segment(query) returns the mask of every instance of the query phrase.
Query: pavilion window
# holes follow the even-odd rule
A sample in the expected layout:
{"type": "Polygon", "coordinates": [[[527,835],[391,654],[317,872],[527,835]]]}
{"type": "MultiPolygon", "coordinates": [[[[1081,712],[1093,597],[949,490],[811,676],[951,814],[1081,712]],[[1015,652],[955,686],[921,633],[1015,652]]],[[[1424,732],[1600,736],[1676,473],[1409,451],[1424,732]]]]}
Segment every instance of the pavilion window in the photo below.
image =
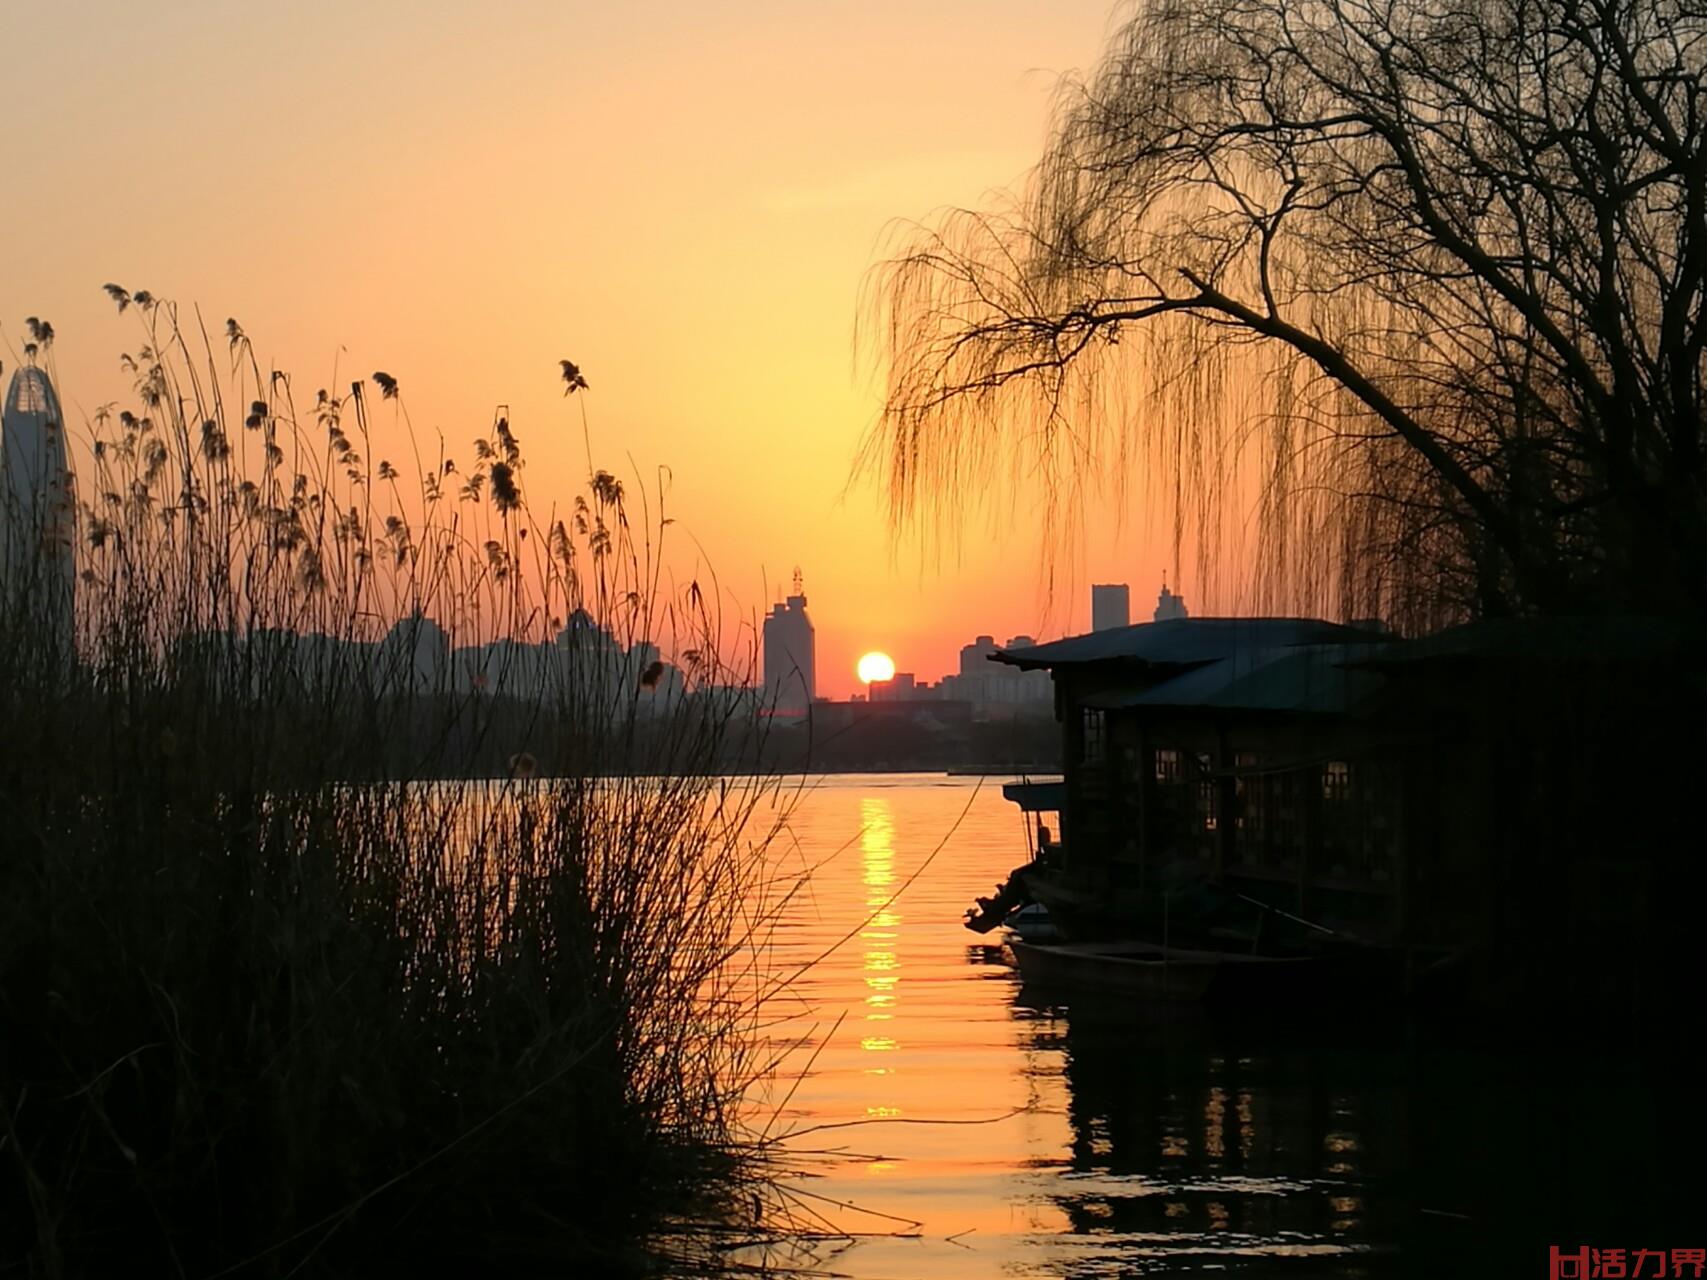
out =
{"type": "Polygon", "coordinates": [[[1343,803],[1351,798],[1352,777],[1349,763],[1342,761],[1333,761],[1326,764],[1322,779],[1322,792],[1324,800],[1331,803],[1343,803]]]}
{"type": "Polygon", "coordinates": [[[1104,764],[1107,758],[1107,728],[1106,713],[1100,709],[1084,708],[1082,712],[1080,762],[1087,765],[1104,764]]]}
{"type": "Polygon", "coordinates": [[[1265,823],[1266,779],[1259,773],[1260,757],[1252,752],[1239,752],[1234,755],[1234,861],[1246,864],[1262,864],[1267,858],[1265,823]]]}
{"type": "Polygon", "coordinates": [[[1269,854],[1275,866],[1290,870],[1297,867],[1303,855],[1306,841],[1305,820],[1305,806],[1310,780],[1309,774],[1297,768],[1289,768],[1269,776],[1266,799],[1270,809],[1269,854]]]}
{"type": "Polygon", "coordinates": [[[1180,752],[1173,748],[1158,748],[1155,752],[1155,778],[1158,783],[1170,785],[1181,781],[1181,765],[1180,752]]]}

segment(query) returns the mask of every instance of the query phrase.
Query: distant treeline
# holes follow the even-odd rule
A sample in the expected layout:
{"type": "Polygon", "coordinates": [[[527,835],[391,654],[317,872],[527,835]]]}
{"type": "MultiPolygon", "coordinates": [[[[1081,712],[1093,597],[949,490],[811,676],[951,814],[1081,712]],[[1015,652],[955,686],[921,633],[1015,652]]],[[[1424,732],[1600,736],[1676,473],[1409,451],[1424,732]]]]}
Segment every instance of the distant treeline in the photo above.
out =
{"type": "MultiPolygon", "coordinates": [[[[676,695],[654,701],[638,696],[626,714],[587,716],[587,704],[546,698],[437,693],[350,700],[328,707],[306,697],[253,707],[231,698],[212,718],[234,725],[262,713],[276,724],[276,741],[310,744],[324,724],[345,721],[350,733],[375,746],[370,756],[343,760],[352,781],[597,776],[631,771],[636,763],[696,774],[1059,769],[1061,758],[1060,728],[1051,718],[1033,717],[941,723],[927,717],[875,716],[834,722],[825,718],[775,719],[734,707],[722,694],[676,695]],[[696,722],[707,732],[691,754],[672,749],[696,722]],[[730,735],[727,725],[738,716],[750,719],[749,731],[730,735]]],[[[323,777],[326,760],[285,753],[260,763],[261,771],[286,787],[306,776],[323,777]]]]}
{"type": "Polygon", "coordinates": [[[940,770],[1034,771],[1060,768],[1062,740],[1059,725],[1051,718],[1033,716],[943,724],[928,718],[873,716],[838,725],[809,721],[773,728],[763,743],[767,766],[786,772],[927,771],[940,770]]]}

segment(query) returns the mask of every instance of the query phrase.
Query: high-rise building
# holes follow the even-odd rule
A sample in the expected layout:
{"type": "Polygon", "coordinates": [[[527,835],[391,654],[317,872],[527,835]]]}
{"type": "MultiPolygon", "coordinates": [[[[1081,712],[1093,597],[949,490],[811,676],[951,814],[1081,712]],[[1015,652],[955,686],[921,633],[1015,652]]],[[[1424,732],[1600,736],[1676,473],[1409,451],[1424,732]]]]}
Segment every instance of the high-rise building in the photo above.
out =
{"type": "Polygon", "coordinates": [[[1155,623],[1189,617],[1183,596],[1171,593],[1164,579],[1160,592],[1156,609],[1153,616],[1155,623]]]}
{"type": "MultiPolygon", "coordinates": [[[[995,699],[1008,704],[1030,704],[1036,706],[1048,706],[1054,701],[1053,682],[1043,670],[1023,671],[1009,667],[994,694],[995,699]]],[[[1010,638],[1004,648],[1014,650],[1033,647],[1037,642],[1033,636],[1021,634],[1010,638]]]]}
{"type": "Polygon", "coordinates": [[[989,660],[998,648],[991,635],[978,635],[974,641],[960,648],[958,672],[944,678],[944,686],[952,691],[952,696],[977,705],[988,701],[991,683],[1002,671],[989,660]]]}
{"type": "Polygon", "coordinates": [[[1130,592],[1127,583],[1113,584],[1093,584],[1092,589],[1092,631],[1102,631],[1130,625],[1130,592]]]}
{"type": "Polygon", "coordinates": [[[765,701],[780,713],[804,713],[816,696],[814,631],[806,609],[807,604],[801,572],[796,568],[793,579],[793,593],[774,607],[763,623],[763,653],[765,701]]]}
{"type": "Polygon", "coordinates": [[[965,679],[981,679],[992,674],[993,670],[989,660],[996,651],[997,647],[992,635],[978,635],[973,642],[961,648],[959,662],[959,676],[965,679]]]}
{"type": "Polygon", "coordinates": [[[45,371],[31,364],[16,370],[7,392],[0,421],[0,469],[5,475],[0,490],[0,548],[9,598],[1,606],[13,611],[27,607],[66,657],[70,654],[73,621],[74,559],[74,497],[67,461],[62,414],[56,393],[45,371]]]}

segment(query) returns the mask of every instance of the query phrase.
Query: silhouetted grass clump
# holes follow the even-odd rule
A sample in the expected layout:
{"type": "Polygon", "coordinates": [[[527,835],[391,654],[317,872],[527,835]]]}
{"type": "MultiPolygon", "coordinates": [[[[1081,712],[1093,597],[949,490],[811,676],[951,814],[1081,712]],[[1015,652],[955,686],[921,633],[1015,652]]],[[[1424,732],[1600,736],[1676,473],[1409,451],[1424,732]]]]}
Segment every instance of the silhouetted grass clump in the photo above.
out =
{"type": "Polygon", "coordinates": [[[706,761],[758,758],[752,719],[731,690],[745,681],[751,654],[727,662],[719,619],[697,587],[666,588],[659,565],[660,511],[634,515],[620,481],[599,472],[567,511],[534,518],[517,437],[502,415],[466,458],[416,456],[397,379],[379,374],[299,407],[288,376],[262,368],[235,320],[221,343],[186,337],[170,304],[113,285],[107,291],[142,321],[134,404],[102,408],[75,442],[76,512],[10,507],[0,645],[0,1259],[36,1274],[276,1275],[476,1260],[520,1271],[577,1258],[634,1263],[653,1228],[750,1212],[755,1173],[734,1110],[750,1078],[763,943],[751,910],[773,789],[756,771],[740,782],[710,776],[706,761]],[[504,777],[467,781],[472,760],[505,760],[504,777]],[[410,452],[394,464],[380,439],[410,452]]]}

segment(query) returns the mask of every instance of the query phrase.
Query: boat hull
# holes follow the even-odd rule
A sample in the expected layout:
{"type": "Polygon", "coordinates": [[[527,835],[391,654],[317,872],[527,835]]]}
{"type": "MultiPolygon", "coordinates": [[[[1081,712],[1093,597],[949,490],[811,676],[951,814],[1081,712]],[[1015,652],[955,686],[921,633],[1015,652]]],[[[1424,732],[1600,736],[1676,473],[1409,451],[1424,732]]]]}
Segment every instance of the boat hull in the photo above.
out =
{"type": "Polygon", "coordinates": [[[1040,904],[1032,903],[1009,915],[1004,921],[1004,925],[1022,940],[1029,943],[1053,943],[1065,941],[1064,935],[1040,904]]]}
{"type": "Polygon", "coordinates": [[[1025,983],[1152,1001],[1195,1001],[1271,992],[1305,975],[1312,965],[1308,960],[1245,956],[1162,947],[1140,942],[1041,944],[1015,939],[1008,941],[1025,983]]]}

